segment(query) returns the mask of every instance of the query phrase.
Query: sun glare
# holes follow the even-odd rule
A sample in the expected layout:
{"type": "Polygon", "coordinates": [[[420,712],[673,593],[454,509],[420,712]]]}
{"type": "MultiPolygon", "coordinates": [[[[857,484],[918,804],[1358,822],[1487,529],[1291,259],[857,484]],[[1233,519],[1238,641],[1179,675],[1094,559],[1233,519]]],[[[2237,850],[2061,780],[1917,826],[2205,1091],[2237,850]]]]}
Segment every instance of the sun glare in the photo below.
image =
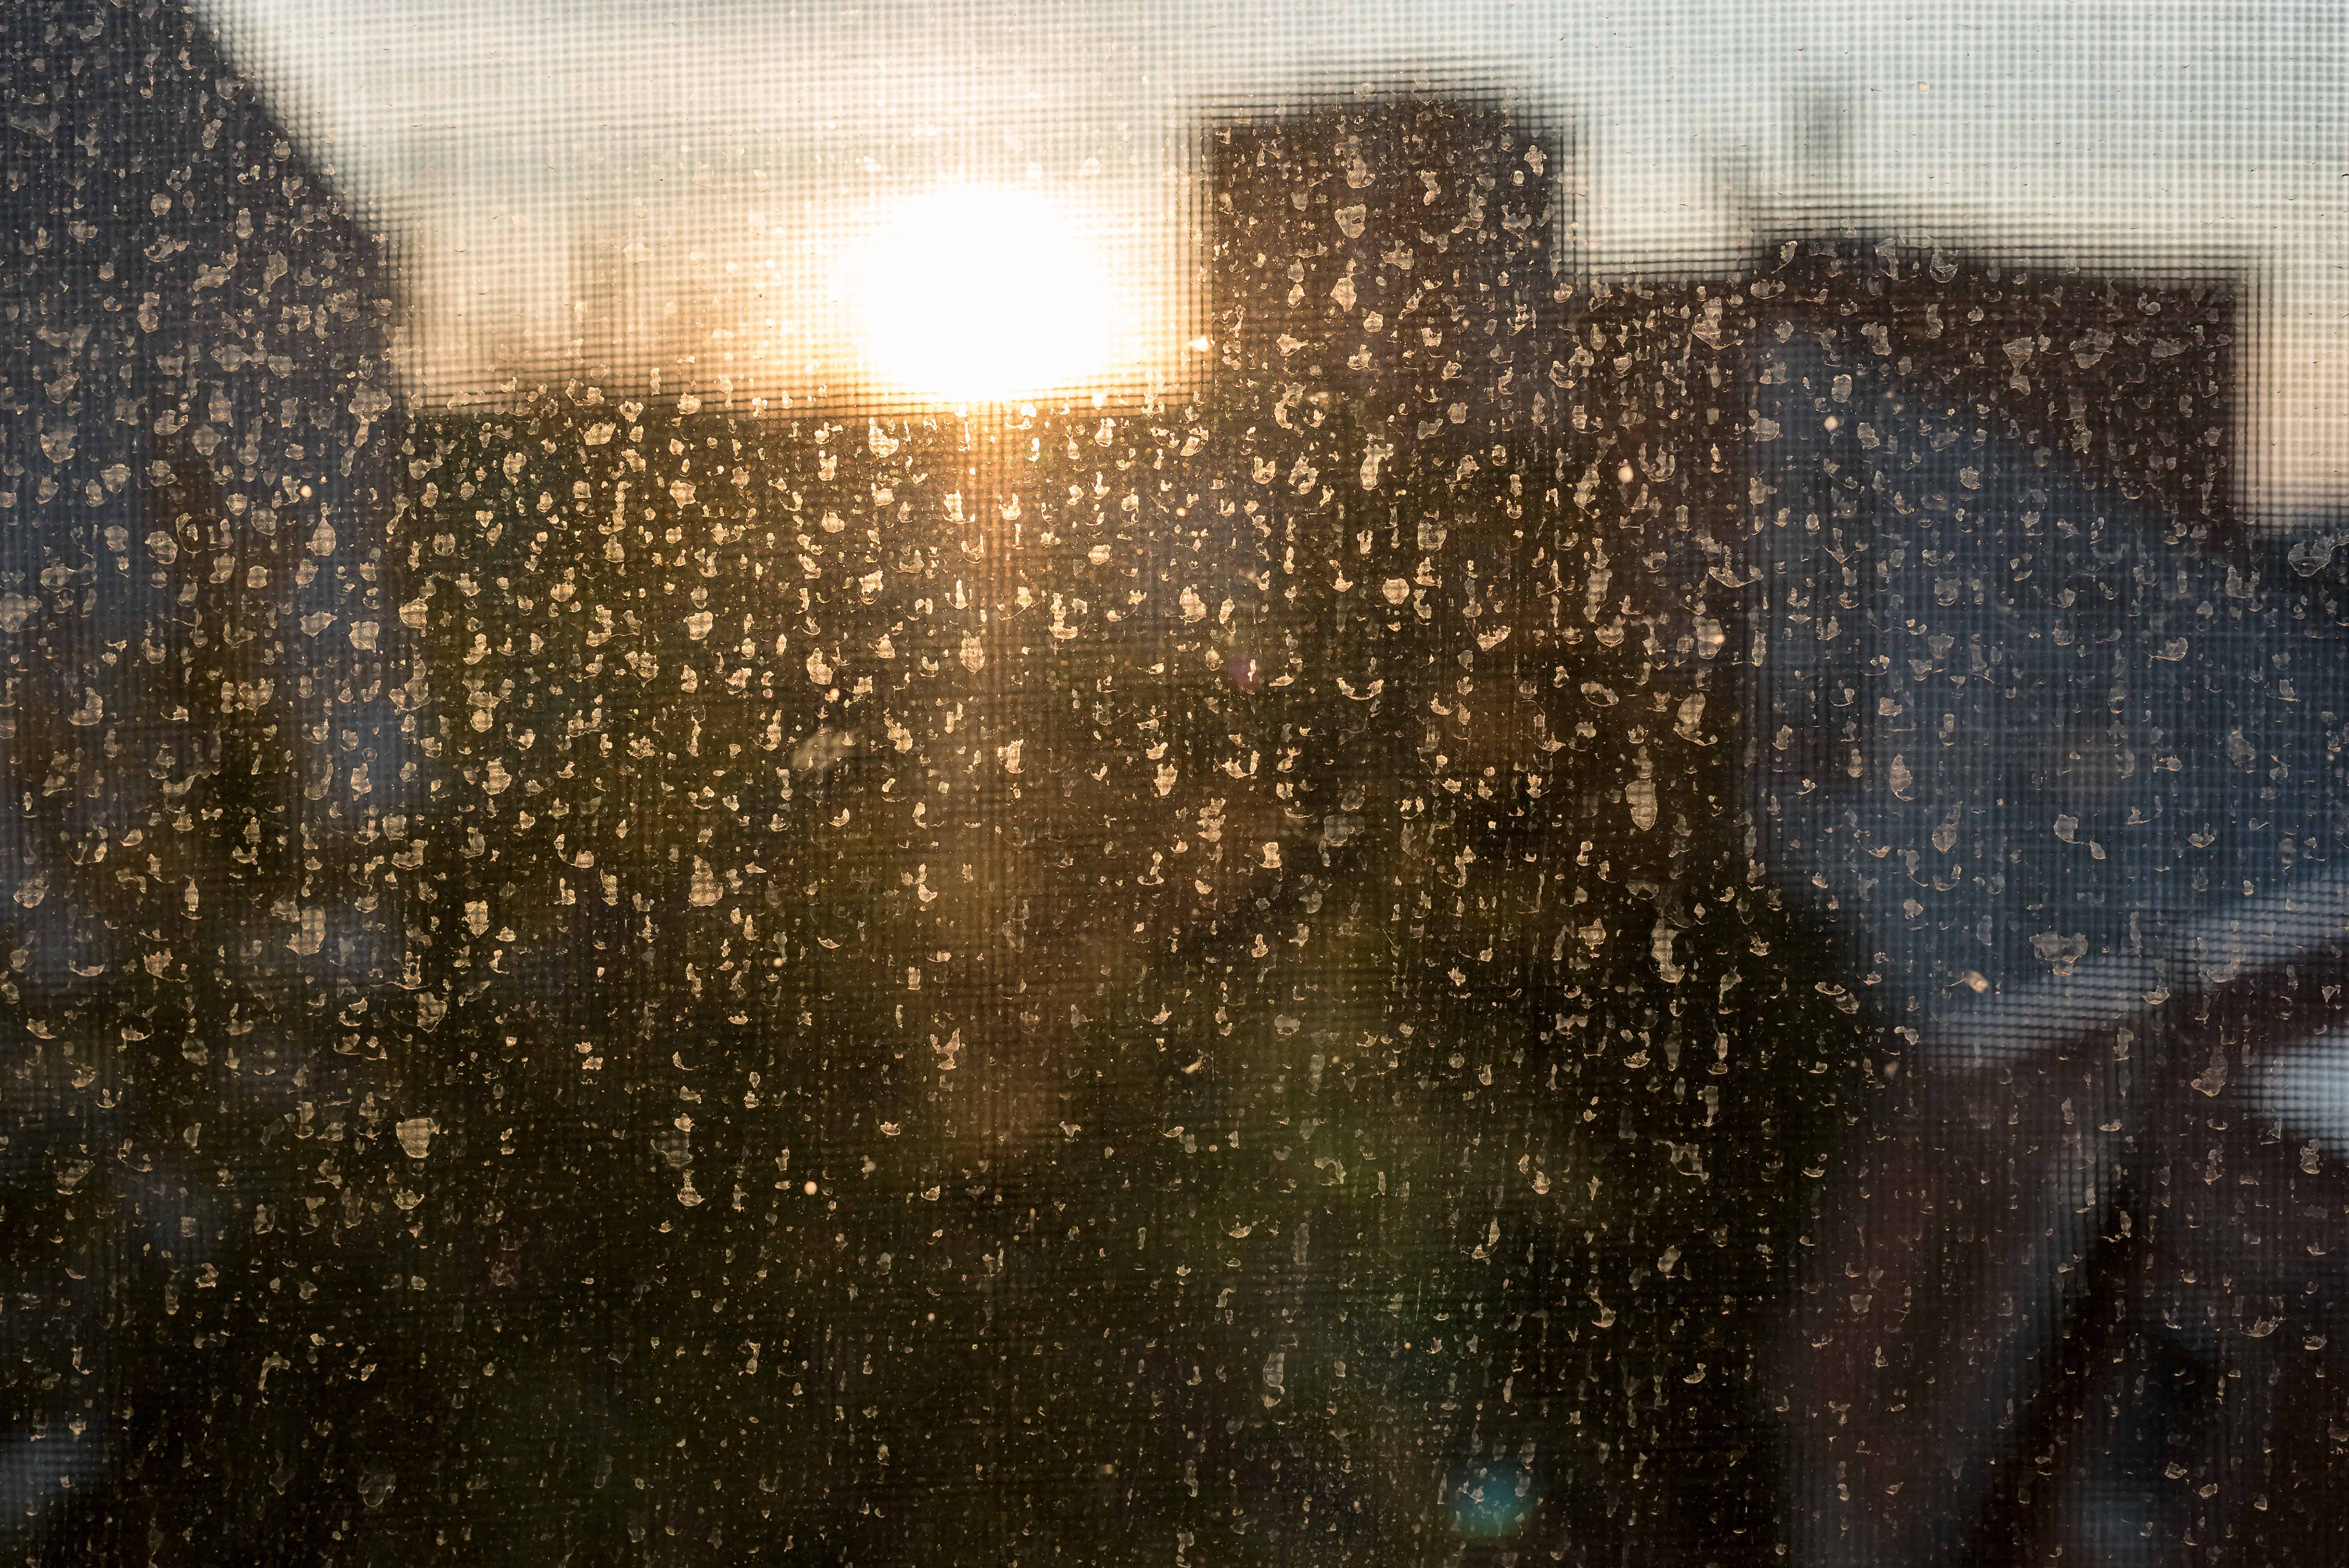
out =
{"type": "Polygon", "coordinates": [[[1041,195],[1007,188],[972,185],[947,188],[911,201],[898,210],[860,253],[856,291],[870,370],[897,390],[949,401],[1008,399],[1083,387],[1107,370],[1113,350],[1111,301],[1100,261],[1067,214],[1041,195]]]}

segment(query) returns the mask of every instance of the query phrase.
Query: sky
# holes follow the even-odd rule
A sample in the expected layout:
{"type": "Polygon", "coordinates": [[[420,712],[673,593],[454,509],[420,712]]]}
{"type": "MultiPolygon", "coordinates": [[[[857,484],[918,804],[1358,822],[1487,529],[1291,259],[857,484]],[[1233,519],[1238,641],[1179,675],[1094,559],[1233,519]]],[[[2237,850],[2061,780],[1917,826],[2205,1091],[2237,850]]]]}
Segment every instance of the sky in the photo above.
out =
{"type": "MultiPolygon", "coordinates": [[[[1702,273],[1739,244],[1738,188],[1782,201],[1833,184],[1854,207],[1951,246],[2024,258],[2193,272],[2220,263],[2249,270],[2257,290],[2247,449],[2253,497],[2282,519],[2349,493],[2349,288],[2344,277],[2344,13],[2338,5],[1961,1],[1926,5],[1672,0],[1640,5],[1443,0],[1269,6],[1240,0],[993,0],[820,5],[742,0],[199,0],[227,49],[400,255],[411,392],[441,401],[585,362],[623,384],[661,367],[669,387],[806,397],[872,356],[858,291],[880,244],[905,244],[905,214],[945,187],[1017,190],[1060,216],[1054,244],[1083,253],[1119,301],[1111,369],[1136,378],[1172,372],[1192,329],[1182,280],[1195,276],[1191,132],[1205,109],[1419,77],[1495,86],[1574,130],[1580,155],[1576,240],[1588,265],[1702,273]],[[1832,179],[1803,147],[1806,105],[1838,105],[1845,151],[1832,179]]],[[[937,267],[991,236],[942,235],[937,267]]]]}

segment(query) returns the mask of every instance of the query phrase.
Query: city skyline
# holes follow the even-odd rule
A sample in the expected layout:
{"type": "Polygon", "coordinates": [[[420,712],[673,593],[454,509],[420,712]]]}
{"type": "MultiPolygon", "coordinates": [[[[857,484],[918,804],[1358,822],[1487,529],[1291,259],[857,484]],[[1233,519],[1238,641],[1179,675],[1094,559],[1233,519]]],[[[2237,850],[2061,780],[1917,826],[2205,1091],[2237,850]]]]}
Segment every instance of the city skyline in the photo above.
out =
{"type": "Polygon", "coordinates": [[[2287,527],[2349,489],[2349,294],[2329,259],[2344,239],[2340,18],[2255,5],[2178,11],[2168,27],[2124,27],[2097,7],[1937,10],[1930,20],[1863,7],[1744,9],[1699,5],[1617,14],[1536,5],[1384,6],[1364,15],[1306,6],[1261,26],[1216,5],[813,10],[709,4],[659,19],[549,5],[325,10],[272,0],[221,0],[206,8],[234,55],[399,254],[409,308],[404,353],[412,388],[426,404],[572,369],[583,256],[608,250],[631,275],[627,313],[658,346],[619,372],[641,386],[658,361],[666,382],[762,379],[792,397],[855,378],[855,344],[837,306],[863,246],[914,198],[953,181],[1038,190],[1069,206],[1137,330],[1120,385],[1181,379],[1192,329],[1184,280],[1196,274],[1195,129],[1206,108],[1298,102],[1363,83],[1487,84],[1576,132],[1578,265],[1694,276],[1728,271],[1744,253],[1754,216],[1807,210],[2036,266],[2235,263],[2258,274],[2257,307],[2247,323],[2245,477],[2263,515],[2287,527]],[[1816,131],[1819,102],[1840,105],[1829,148],[1816,131]]]}

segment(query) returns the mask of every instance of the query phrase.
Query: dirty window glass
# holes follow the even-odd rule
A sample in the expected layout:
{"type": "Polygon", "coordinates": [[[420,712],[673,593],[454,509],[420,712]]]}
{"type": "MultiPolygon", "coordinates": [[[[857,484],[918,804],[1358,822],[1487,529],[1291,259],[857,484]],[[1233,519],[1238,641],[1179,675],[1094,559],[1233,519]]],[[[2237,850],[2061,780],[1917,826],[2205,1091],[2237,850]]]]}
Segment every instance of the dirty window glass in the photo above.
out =
{"type": "Polygon", "coordinates": [[[1982,3],[1936,21],[1705,5],[1605,15],[1565,5],[609,5],[21,0],[0,36],[0,1546],[23,1562],[1536,1563],[2305,1563],[2340,1555],[2339,1251],[2349,1154],[2349,797],[2337,20],[2287,9],[2157,15],[1982,3]]]}

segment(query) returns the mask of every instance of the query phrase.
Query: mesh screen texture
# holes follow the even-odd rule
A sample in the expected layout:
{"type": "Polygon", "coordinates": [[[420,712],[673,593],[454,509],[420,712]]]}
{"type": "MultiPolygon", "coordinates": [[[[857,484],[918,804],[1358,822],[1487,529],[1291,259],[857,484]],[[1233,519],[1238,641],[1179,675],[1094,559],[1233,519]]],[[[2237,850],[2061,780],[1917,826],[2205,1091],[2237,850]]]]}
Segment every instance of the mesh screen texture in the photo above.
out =
{"type": "Polygon", "coordinates": [[[2344,999],[2344,719],[2338,18],[2324,11],[1475,6],[359,5],[25,0],[0,18],[0,1554],[27,1562],[1568,1563],[2310,1563],[2344,1554],[2337,1511],[2344,999]]]}

